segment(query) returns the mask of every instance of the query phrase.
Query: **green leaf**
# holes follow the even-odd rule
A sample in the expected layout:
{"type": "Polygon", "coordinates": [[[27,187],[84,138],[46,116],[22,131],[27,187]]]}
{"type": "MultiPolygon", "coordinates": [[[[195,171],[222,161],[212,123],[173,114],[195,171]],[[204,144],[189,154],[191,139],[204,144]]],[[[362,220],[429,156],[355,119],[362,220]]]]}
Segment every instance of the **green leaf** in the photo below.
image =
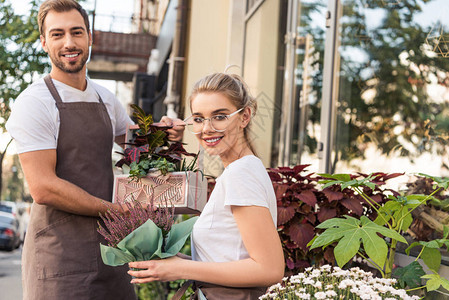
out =
{"type": "Polygon", "coordinates": [[[165,253],[163,256],[167,255],[172,256],[176,255],[181,249],[184,245],[187,239],[190,235],[192,231],[194,225],[198,218],[199,217],[194,217],[187,220],[177,224],[173,225],[168,235],[166,240],[165,253]]]}
{"type": "Polygon", "coordinates": [[[334,254],[338,265],[342,267],[358,252],[362,243],[368,256],[379,266],[383,266],[387,257],[388,248],[385,241],[377,235],[378,233],[396,240],[406,243],[406,240],[398,233],[393,230],[377,225],[366,217],[362,216],[360,220],[345,215],[346,219],[340,218],[334,218],[326,221],[317,226],[319,228],[328,228],[312,242],[311,249],[327,245],[333,242],[339,242],[334,250],[334,254]]]}
{"type": "Polygon", "coordinates": [[[117,248],[110,247],[100,244],[101,254],[103,262],[107,265],[114,266],[122,265],[129,262],[171,257],[177,254],[184,244],[191,232],[194,224],[198,217],[194,217],[185,221],[175,224],[167,235],[165,247],[163,249],[163,237],[162,230],[154,224],[152,220],[147,221],[132,232],[117,244],[117,248]]]}
{"type": "Polygon", "coordinates": [[[413,242],[409,247],[405,249],[406,254],[409,255],[410,255],[410,250],[415,247],[419,245],[422,245],[418,242],[413,242]]]}
{"type": "Polygon", "coordinates": [[[339,266],[342,267],[351,259],[356,255],[360,248],[360,243],[362,236],[361,231],[352,231],[351,233],[344,236],[338,243],[334,250],[334,255],[339,266]]]}
{"type": "Polygon", "coordinates": [[[449,291],[449,282],[446,278],[442,278],[439,274],[428,274],[426,275],[420,277],[424,279],[428,279],[428,281],[426,283],[426,287],[427,291],[431,291],[436,290],[441,286],[445,289],[449,291]]]}
{"type": "Polygon", "coordinates": [[[413,288],[417,287],[421,285],[421,281],[420,279],[425,273],[422,267],[417,261],[413,261],[412,263],[407,266],[402,268],[398,268],[393,271],[393,276],[398,277],[398,281],[401,287],[404,288],[407,286],[411,288],[413,288]]]}
{"type": "Polygon", "coordinates": [[[394,217],[394,218],[397,224],[401,218],[400,230],[404,231],[404,232],[409,228],[413,221],[413,218],[409,211],[407,207],[401,207],[403,208],[395,212],[394,217]]]}
{"type": "Polygon", "coordinates": [[[157,131],[148,135],[148,143],[150,151],[151,152],[153,152],[156,147],[159,147],[163,145],[165,141],[164,139],[166,135],[166,133],[160,130],[157,131]]]}
{"type": "Polygon", "coordinates": [[[425,247],[422,253],[421,257],[428,268],[436,272],[438,272],[439,269],[441,264],[441,253],[439,249],[425,247]]]}
{"type": "Polygon", "coordinates": [[[320,173],[319,176],[326,178],[330,178],[335,180],[338,181],[346,182],[351,180],[351,178],[350,174],[332,174],[320,173]]]}
{"type": "Polygon", "coordinates": [[[392,200],[394,201],[389,201],[385,203],[382,207],[379,208],[379,213],[380,213],[377,217],[374,222],[375,223],[382,226],[386,224],[394,214],[395,212],[401,208],[401,206],[399,202],[392,200]]]}

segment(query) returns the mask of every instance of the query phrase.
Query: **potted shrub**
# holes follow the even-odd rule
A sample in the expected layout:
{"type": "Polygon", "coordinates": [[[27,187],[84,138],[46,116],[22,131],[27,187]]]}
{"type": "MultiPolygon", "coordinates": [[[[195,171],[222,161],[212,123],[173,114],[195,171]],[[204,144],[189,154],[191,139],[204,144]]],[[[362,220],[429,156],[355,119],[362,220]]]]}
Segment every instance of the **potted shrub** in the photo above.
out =
{"type": "Polygon", "coordinates": [[[169,142],[166,130],[170,127],[165,127],[154,123],[151,115],[146,115],[144,111],[136,105],[132,105],[137,124],[128,128],[123,158],[115,164],[124,170],[124,174],[115,176],[113,201],[121,203],[133,200],[145,203],[152,199],[156,205],[164,204],[167,200],[175,207],[176,214],[201,212],[206,202],[207,194],[207,182],[198,166],[198,154],[186,152],[181,142],[169,142]],[[192,157],[191,162],[187,161],[186,156],[192,157]]]}

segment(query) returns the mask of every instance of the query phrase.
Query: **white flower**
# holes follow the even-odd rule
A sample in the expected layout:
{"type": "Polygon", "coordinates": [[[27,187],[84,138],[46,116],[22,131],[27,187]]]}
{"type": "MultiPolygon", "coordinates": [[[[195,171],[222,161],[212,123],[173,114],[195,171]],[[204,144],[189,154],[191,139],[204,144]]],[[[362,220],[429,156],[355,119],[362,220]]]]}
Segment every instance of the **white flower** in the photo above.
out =
{"type": "Polygon", "coordinates": [[[326,297],[326,293],[324,292],[318,292],[314,294],[314,297],[317,299],[325,299],[326,297]]]}
{"type": "Polygon", "coordinates": [[[325,292],[328,297],[333,297],[337,296],[337,293],[333,290],[329,290],[325,292]]]}
{"type": "Polygon", "coordinates": [[[329,265],[327,264],[322,266],[321,265],[320,270],[327,272],[330,272],[332,267],[329,265]]]}
{"type": "Polygon", "coordinates": [[[304,285],[305,284],[313,285],[315,282],[313,279],[309,278],[305,278],[303,281],[304,285]]]}

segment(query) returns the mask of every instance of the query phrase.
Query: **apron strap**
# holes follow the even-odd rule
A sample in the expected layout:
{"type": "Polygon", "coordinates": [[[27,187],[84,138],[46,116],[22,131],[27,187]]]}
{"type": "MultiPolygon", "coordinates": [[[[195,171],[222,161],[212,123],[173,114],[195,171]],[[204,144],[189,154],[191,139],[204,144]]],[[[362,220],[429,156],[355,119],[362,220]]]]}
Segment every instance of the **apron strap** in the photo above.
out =
{"type": "Polygon", "coordinates": [[[187,290],[193,283],[193,280],[187,280],[178,290],[175,294],[171,299],[172,300],[180,300],[187,290]]]}
{"type": "MultiPolygon", "coordinates": [[[[44,81],[48,88],[51,94],[57,103],[63,103],[63,102],[54,84],[50,75],[49,73],[48,75],[44,77],[44,81]]],[[[97,92],[96,92],[98,96],[99,100],[100,103],[104,105],[104,103],[99,93],[97,92]]]]}
{"type": "Polygon", "coordinates": [[[50,74],[48,74],[48,75],[44,77],[44,81],[48,88],[51,94],[57,103],[63,103],[61,98],[51,78],[50,74]]]}

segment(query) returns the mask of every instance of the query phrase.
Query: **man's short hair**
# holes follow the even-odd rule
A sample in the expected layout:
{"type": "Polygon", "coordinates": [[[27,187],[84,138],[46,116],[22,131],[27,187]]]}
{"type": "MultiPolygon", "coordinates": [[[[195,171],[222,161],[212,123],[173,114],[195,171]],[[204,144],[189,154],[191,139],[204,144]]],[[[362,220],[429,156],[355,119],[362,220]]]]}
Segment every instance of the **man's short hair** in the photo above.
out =
{"type": "Polygon", "coordinates": [[[39,9],[38,16],[38,21],[39,31],[42,36],[45,36],[45,32],[44,23],[46,17],[49,12],[53,10],[57,12],[67,12],[74,9],[78,11],[81,15],[83,17],[87,32],[90,32],[89,18],[87,13],[76,0],[45,0],[41,5],[39,9]]]}

